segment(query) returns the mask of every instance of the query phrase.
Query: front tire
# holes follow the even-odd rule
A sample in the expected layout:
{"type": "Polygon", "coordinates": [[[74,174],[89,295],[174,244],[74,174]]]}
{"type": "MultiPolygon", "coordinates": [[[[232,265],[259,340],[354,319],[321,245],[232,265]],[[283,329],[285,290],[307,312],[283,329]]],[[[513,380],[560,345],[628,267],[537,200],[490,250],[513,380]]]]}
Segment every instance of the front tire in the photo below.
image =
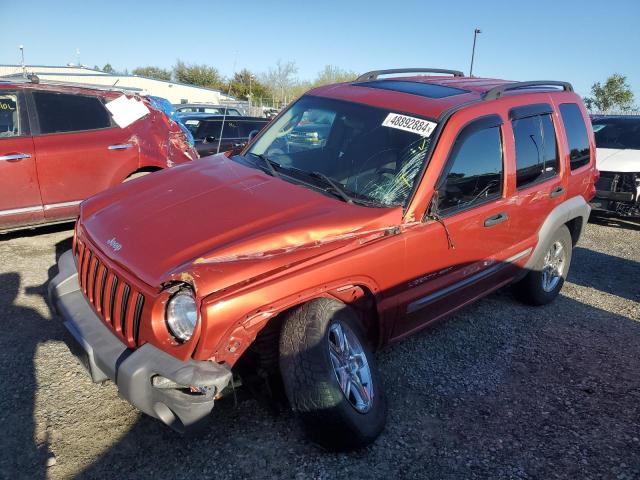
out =
{"type": "Polygon", "coordinates": [[[523,279],[515,284],[513,288],[515,296],[525,303],[538,306],[550,303],[557,297],[567,276],[572,256],[572,238],[567,227],[563,224],[554,234],[544,247],[543,253],[523,279]]]}
{"type": "Polygon", "coordinates": [[[367,345],[361,325],[353,310],[339,301],[323,298],[319,298],[294,308],[287,316],[282,327],[280,342],[280,367],[288,399],[293,410],[299,417],[310,439],[324,448],[334,451],[345,451],[361,448],[373,442],[384,428],[387,409],[385,398],[371,351],[367,345]]]}

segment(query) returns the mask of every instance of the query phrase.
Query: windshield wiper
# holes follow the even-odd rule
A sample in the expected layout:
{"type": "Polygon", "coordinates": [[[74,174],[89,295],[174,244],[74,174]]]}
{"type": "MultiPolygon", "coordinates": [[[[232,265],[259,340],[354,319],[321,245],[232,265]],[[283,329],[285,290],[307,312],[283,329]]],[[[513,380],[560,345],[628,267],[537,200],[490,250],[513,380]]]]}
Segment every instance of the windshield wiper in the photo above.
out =
{"type": "Polygon", "coordinates": [[[347,194],[345,190],[341,187],[333,179],[321,172],[315,171],[309,173],[309,175],[315,178],[321,179],[326,184],[340,197],[347,203],[354,203],[353,198],[347,194]]]}
{"type": "Polygon", "coordinates": [[[258,158],[263,161],[263,162],[267,167],[271,175],[278,178],[281,176],[280,175],[276,170],[274,167],[274,164],[280,168],[280,164],[272,160],[271,160],[262,154],[258,154],[251,152],[247,152],[251,155],[258,158]]]}

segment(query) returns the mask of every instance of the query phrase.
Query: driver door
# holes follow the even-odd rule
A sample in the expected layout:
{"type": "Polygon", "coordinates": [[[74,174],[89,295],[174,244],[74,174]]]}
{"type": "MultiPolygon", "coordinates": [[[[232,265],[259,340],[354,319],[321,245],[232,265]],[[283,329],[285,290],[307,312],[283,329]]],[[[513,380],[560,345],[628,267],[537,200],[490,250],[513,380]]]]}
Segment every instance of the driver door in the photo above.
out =
{"type": "Polygon", "coordinates": [[[0,230],[27,225],[34,225],[42,222],[44,218],[36,167],[36,155],[33,141],[30,131],[23,92],[13,90],[0,90],[0,230]]]}
{"type": "Polygon", "coordinates": [[[509,223],[514,210],[506,196],[507,184],[504,169],[504,160],[501,129],[502,121],[498,115],[490,115],[467,124],[459,131],[437,183],[437,194],[432,201],[431,215],[418,227],[407,232],[407,246],[406,269],[407,287],[399,301],[400,315],[393,332],[393,338],[402,337],[441,317],[502,284],[513,276],[514,270],[508,260],[511,254],[510,250],[515,241],[509,223]]]}

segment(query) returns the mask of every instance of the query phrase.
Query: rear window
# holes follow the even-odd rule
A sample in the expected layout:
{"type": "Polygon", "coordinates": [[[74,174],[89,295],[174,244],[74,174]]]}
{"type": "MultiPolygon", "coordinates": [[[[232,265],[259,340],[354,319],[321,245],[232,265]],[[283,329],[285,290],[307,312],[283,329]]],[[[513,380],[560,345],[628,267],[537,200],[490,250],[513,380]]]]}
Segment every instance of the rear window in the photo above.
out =
{"type": "Polygon", "coordinates": [[[516,182],[517,188],[522,188],[551,177],[557,174],[559,166],[554,128],[550,114],[543,114],[517,119],[512,122],[516,149],[516,182]]]}
{"type": "Polygon", "coordinates": [[[38,115],[41,134],[91,130],[111,127],[110,115],[98,97],[39,91],[34,91],[33,95],[38,115]]]}
{"type": "Polygon", "coordinates": [[[251,132],[255,130],[260,131],[266,124],[266,122],[252,122],[248,121],[250,122],[245,122],[241,123],[240,128],[240,136],[248,138],[251,132]]]}
{"type": "Polygon", "coordinates": [[[595,140],[597,148],[623,149],[629,149],[640,150],[640,116],[637,118],[602,118],[592,121],[593,129],[595,133],[595,140]]]}
{"type": "Polygon", "coordinates": [[[570,168],[573,170],[588,164],[590,160],[590,154],[589,141],[586,126],[581,112],[577,104],[560,104],[560,111],[568,141],[570,153],[570,168]]]}

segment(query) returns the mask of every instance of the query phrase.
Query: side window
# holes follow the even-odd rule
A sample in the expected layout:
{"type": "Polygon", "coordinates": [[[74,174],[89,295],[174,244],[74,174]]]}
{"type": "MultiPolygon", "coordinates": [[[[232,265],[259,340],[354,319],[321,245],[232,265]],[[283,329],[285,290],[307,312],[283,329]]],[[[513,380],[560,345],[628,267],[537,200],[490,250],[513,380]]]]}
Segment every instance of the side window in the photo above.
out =
{"type": "Polygon", "coordinates": [[[220,135],[221,127],[221,121],[203,121],[197,133],[196,138],[202,139],[209,136],[213,137],[217,139],[220,135]]]}
{"type": "Polygon", "coordinates": [[[559,167],[556,138],[550,113],[517,119],[512,121],[515,142],[516,158],[516,188],[522,188],[534,183],[551,177],[557,174],[559,167]]]}
{"type": "Polygon", "coordinates": [[[586,126],[580,109],[577,104],[568,103],[560,105],[560,111],[567,137],[570,153],[570,168],[573,170],[590,163],[590,152],[589,143],[586,126]]]}
{"type": "Polygon", "coordinates": [[[13,93],[0,93],[0,138],[15,137],[25,134],[21,125],[21,114],[17,95],[13,93]]]}
{"type": "Polygon", "coordinates": [[[91,130],[111,127],[111,122],[109,114],[102,102],[98,97],[39,91],[34,91],[33,95],[40,125],[40,133],[44,134],[91,130]]]}
{"type": "Polygon", "coordinates": [[[438,188],[438,212],[442,215],[448,215],[500,197],[502,193],[503,175],[503,160],[500,127],[501,121],[499,117],[490,116],[473,123],[464,128],[457,138],[450,154],[438,188]]]}

